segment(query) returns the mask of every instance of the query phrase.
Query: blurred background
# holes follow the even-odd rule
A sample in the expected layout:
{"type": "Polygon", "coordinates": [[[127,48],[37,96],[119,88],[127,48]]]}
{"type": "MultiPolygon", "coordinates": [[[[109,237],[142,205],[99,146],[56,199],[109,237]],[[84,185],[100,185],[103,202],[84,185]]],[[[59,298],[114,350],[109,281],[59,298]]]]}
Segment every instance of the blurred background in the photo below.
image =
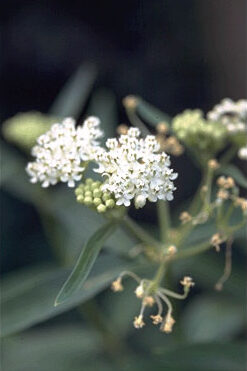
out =
{"type": "MultiPolygon", "coordinates": [[[[122,98],[129,94],[137,94],[163,111],[172,116],[187,108],[200,108],[206,111],[226,96],[235,100],[246,97],[247,34],[246,29],[247,4],[245,0],[163,0],[89,1],[9,1],[1,2],[2,57],[1,62],[1,103],[0,116],[1,122],[18,113],[34,110],[46,113],[70,76],[82,65],[92,67],[95,74],[94,83],[85,101],[81,116],[92,111],[92,101],[97,102],[97,94],[104,94],[110,97],[117,124],[127,121],[121,104],[122,98]]],[[[90,318],[94,306],[99,305],[111,326],[119,329],[120,335],[137,358],[137,363],[123,360],[123,369],[138,370],[139,365],[142,369],[193,370],[244,370],[244,351],[241,342],[244,338],[243,320],[244,300],[244,237],[240,236],[234,256],[234,271],[227,290],[222,294],[214,294],[213,284],[223,269],[223,254],[218,255],[218,261],[210,253],[203,258],[199,270],[203,277],[196,290],[194,301],[182,308],[179,321],[192,324],[179,328],[175,334],[168,338],[152,332],[132,332],[131,321],[136,309],[127,293],[117,301],[114,315],[110,319],[111,306],[116,299],[109,291],[101,293],[94,304],[88,302],[83,310],[82,323],[77,310],[67,311],[54,319],[42,324],[37,320],[32,322],[37,326],[27,331],[24,325],[12,331],[25,330],[14,337],[7,338],[4,348],[3,371],[20,370],[111,370],[111,358],[102,345],[102,325],[84,325],[85,318],[90,318]],[[27,358],[27,347],[33,349],[33,354],[27,358]],[[176,355],[186,360],[181,365],[176,355]],[[92,356],[95,347],[98,359],[92,356]],[[150,345],[150,333],[154,343],[150,345]],[[145,360],[147,353],[150,364],[145,360]],[[69,338],[69,346],[64,340],[69,338]]],[[[20,197],[14,188],[5,183],[1,192],[2,216],[1,228],[2,244],[1,271],[14,287],[19,280],[10,275],[37,264],[55,262],[55,254],[51,246],[53,242],[47,239],[40,215],[33,203],[25,197],[20,197]]],[[[172,205],[172,209],[178,207],[190,197],[200,179],[200,174],[186,156],[174,160],[174,166],[180,174],[176,199],[172,205]]],[[[148,207],[141,217],[142,221],[155,223],[154,207],[148,207]]],[[[9,315],[16,315],[16,305],[25,308],[26,302],[23,297],[9,305],[9,315]]],[[[186,271],[174,273],[175,278],[191,271],[192,264],[183,267],[186,271]]],[[[8,145],[8,149],[19,156],[19,150],[8,145]]],[[[141,218],[133,212],[134,217],[141,218]]]]}

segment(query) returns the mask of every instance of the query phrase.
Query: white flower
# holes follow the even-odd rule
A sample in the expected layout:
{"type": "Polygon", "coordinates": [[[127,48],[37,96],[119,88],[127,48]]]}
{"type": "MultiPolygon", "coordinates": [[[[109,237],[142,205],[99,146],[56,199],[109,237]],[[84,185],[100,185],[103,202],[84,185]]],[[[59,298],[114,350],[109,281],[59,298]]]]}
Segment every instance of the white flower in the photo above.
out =
{"type": "Polygon", "coordinates": [[[137,208],[143,207],[147,201],[155,202],[159,199],[168,200],[172,200],[175,188],[172,181],[178,176],[170,167],[170,157],[164,153],[156,153],[160,150],[160,146],[154,136],[149,135],[144,139],[140,139],[140,131],[136,128],[130,128],[126,135],[121,135],[119,139],[113,138],[107,140],[106,145],[108,151],[101,148],[97,150],[95,158],[100,167],[94,170],[106,177],[106,179],[102,189],[113,193],[117,201],[116,205],[130,206],[132,198],[137,208]]]}
{"type": "Polygon", "coordinates": [[[243,160],[247,160],[247,145],[239,149],[238,153],[238,157],[243,160]]]}
{"type": "Polygon", "coordinates": [[[230,134],[242,133],[247,131],[247,100],[240,100],[235,102],[228,98],[222,100],[220,104],[216,105],[212,110],[213,111],[208,112],[207,116],[209,120],[221,122],[227,129],[230,134]]]}
{"type": "Polygon", "coordinates": [[[99,128],[100,120],[95,117],[89,117],[84,121],[83,126],[75,127],[75,121],[71,118],[66,118],[60,123],[56,123],[52,125],[49,131],[42,135],[37,140],[37,145],[32,150],[32,154],[37,160],[28,164],[26,170],[30,177],[32,183],[41,182],[43,187],[47,187],[51,184],[53,185],[60,181],[68,183],[68,187],[74,187],[75,181],[79,181],[85,168],[83,162],[92,160],[94,157],[94,152],[98,145],[98,138],[102,136],[102,132],[99,128]]]}

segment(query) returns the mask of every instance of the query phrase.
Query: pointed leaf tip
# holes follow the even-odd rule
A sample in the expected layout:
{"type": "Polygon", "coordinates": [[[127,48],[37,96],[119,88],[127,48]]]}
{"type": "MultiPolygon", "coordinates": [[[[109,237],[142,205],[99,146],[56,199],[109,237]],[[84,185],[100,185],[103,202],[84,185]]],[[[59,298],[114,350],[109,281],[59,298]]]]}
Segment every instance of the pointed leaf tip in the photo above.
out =
{"type": "Polygon", "coordinates": [[[83,248],[81,253],[73,270],[61,289],[55,301],[55,306],[59,305],[69,299],[71,295],[81,287],[87,278],[104,243],[116,229],[116,224],[111,221],[105,224],[94,233],[86,243],[83,248]]]}

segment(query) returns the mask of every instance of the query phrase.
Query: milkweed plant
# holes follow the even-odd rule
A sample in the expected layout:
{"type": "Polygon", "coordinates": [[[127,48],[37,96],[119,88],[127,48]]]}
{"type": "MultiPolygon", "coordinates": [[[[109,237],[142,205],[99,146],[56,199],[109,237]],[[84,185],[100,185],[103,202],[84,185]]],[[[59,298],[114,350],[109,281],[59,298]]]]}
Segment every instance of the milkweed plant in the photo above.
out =
{"type": "Polygon", "coordinates": [[[247,216],[247,200],[240,196],[238,182],[234,175],[225,174],[225,170],[236,153],[241,160],[247,160],[247,100],[240,100],[235,102],[230,99],[224,99],[204,116],[200,109],[186,110],[169,120],[157,121],[154,129],[150,132],[148,126],[150,117],[142,103],[142,99],[136,96],[128,96],[122,101],[131,125],[120,124],[117,129],[115,138],[106,138],[99,117],[88,116],[83,123],[78,125],[72,117],[65,118],[58,122],[56,118],[35,113],[23,114],[7,121],[4,127],[5,136],[29,151],[31,147],[32,160],[27,164],[26,171],[31,183],[38,183],[44,188],[51,187],[62,181],[74,194],[74,202],[104,216],[105,222],[85,244],[74,268],[58,294],[54,306],[60,305],[78,290],[84,289],[82,286],[88,276],[106,240],[120,227],[124,228],[125,233],[133,235],[138,242],[133,248],[133,260],[140,256],[155,267],[153,277],[140,276],[135,270],[121,272],[111,284],[112,291],[121,294],[127,279],[134,280],[136,287],[133,293],[140,302],[140,310],[133,320],[134,328],[139,329],[150,321],[166,334],[171,333],[177,319],[173,312],[173,300],[185,300],[196,283],[189,273],[185,275],[181,271],[180,292],[172,291],[166,276],[170,266],[180,259],[202,253],[211,248],[219,252],[222,244],[226,245],[225,270],[216,284],[216,289],[221,290],[231,271],[231,252],[234,235],[245,225],[247,216]],[[173,165],[173,157],[182,155],[186,151],[201,170],[202,180],[190,203],[172,223],[169,204],[176,196],[177,180],[178,176],[181,183],[188,181],[184,173],[178,173],[173,165]],[[135,208],[140,215],[147,203],[156,203],[159,222],[160,238],[156,238],[149,230],[138,224],[129,216],[129,208],[135,208]],[[200,244],[188,245],[188,238],[194,229],[210,220],[214,223],[215,233],[200,244]],[[233,216],[238,208],[242,217],[236,222],[233,216]],[[94,171],[87,176],[89,165],[94,171]]]}

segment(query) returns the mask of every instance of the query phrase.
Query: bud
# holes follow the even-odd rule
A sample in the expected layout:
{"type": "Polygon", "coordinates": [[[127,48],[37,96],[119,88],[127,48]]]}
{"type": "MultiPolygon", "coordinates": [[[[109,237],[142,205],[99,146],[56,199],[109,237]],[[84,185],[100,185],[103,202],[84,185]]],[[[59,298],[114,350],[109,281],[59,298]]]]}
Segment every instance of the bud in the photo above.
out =
{"type": "Polygon", "coordinates": [[[136,195],[134,202],[136,209],[142,208],[146,203],[146,198],[142,195],[138,195],[137,197],[136,195]]]}
{"type": "Polygon", "coordinates": [[[129,95],[124,98],[122,102],[124,107],[127,109],[134,110],[136,107],[138,103],[138,98],[133,95],[129,95]]]}

